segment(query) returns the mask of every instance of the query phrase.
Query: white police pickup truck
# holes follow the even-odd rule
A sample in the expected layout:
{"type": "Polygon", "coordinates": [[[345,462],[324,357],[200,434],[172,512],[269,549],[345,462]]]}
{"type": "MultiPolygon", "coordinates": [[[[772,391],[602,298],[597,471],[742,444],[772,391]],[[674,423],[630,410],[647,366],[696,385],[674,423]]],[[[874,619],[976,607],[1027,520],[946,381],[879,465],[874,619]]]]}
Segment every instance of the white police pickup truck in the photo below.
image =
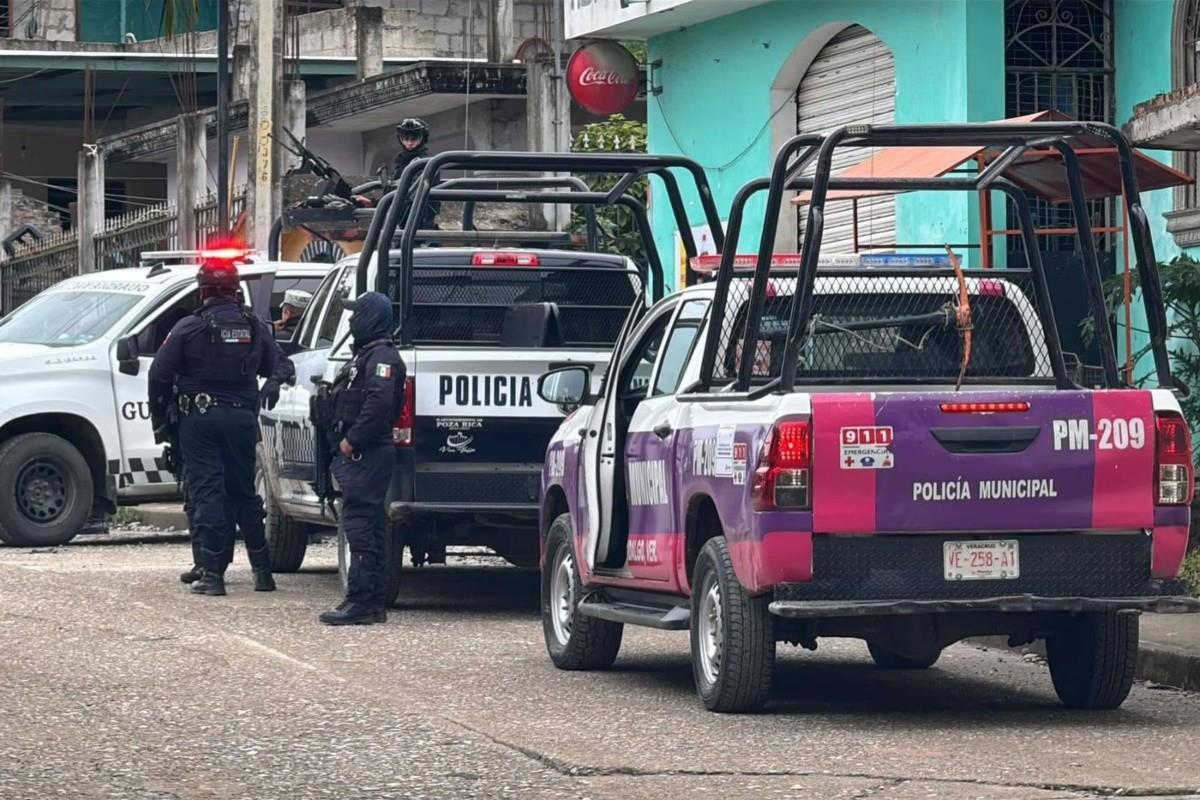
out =
{"type": "MultiPolygon", "coordinates": [[[[402,550],[407,545],[416,564],[444,562],[446,545],[483,545],[517,565],[536,566],[538,542],[536,527],[541,466],[547,442],[564,413],[536,395],[537,377],[549,368],[569,363],[601,368],[632,303],[638,302],[640,279],[634,263],[621,256],[578,251],[450,248],[416,250],[410,341],[400,349],[407,368],[406,406],[394,424],[397,463],[389,490],[388,512],[394,534],[388,545],[389,593],[398,592],[402,550]]],[[[355,293],[358,259],[341,261],[317,291],[296,333],[294,360],[297,378],[295,387],[284,387],[277,407],[260,413],[259,486],[268,512],[267,527],[275,571],[295,571],[301,566],[310,539],[333,531],[338,522],[314,493],[314,433],[308,414],[315,379],[330,380],[350,357],[349,320],[343,302],[355,293]]],[[[372,262],[368,284],[375,285],[375,269],[372,262]]]]}
{"type": "MultiPolygon", "coordinates": [[[[81,531],[90,516],[111,513],[116,505],[171,498],[179,492],[175,477],[163,468],[162,445],[155,444],[149,420],[146,377],[150,360],[174,324],[197,308],[196,251],[144,254],[145,267],[96,272],[67,279],[36,295],[0,321],[0,472],[0,541],[15,545],[56,545],[69,541],[81,531]]],[[[322,264],[271,264],[250,255],[241,267],[245,300],[262,314],[277,317],[284,292],[289,289],[313,290],[330,267],[322,264]]]]}

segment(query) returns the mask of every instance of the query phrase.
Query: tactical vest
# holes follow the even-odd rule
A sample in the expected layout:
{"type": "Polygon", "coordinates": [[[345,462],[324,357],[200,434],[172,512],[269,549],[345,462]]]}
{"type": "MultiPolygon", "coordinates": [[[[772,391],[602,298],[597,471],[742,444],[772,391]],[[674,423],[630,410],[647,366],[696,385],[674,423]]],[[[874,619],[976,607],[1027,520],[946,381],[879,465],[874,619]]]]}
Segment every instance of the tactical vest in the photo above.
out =
{"type": "MultiPolygon", "coordinates": [[[[361,411],[365,395],[366,382],[369,377],[367,368],[370,352],[381,346],[393,347],[391,342],[384,340],[368,346],[356,354],[352,360],[341,371],[335,379],[331,388],[331,395],[333,411],[333,422],[331,435],[340,441],[341,435],[354,425],[361,411]]],[[[403,407],[404,397],[404,382],[397,380],[393,382],[394,388],[390,421],[398,418],[403,407]]]]}
{"type": "Polygon", "coordinates": [[[200,363],[190,376],[201,381],[257,389],[257,377],[263,353],[260,341],[260,326],[255,316],[245,308],[240,309],[240,315],[219,317],[214,309],[203,308],[195,313],[205,322],[206,331],[201,338],[204,355],[200,363]]]}

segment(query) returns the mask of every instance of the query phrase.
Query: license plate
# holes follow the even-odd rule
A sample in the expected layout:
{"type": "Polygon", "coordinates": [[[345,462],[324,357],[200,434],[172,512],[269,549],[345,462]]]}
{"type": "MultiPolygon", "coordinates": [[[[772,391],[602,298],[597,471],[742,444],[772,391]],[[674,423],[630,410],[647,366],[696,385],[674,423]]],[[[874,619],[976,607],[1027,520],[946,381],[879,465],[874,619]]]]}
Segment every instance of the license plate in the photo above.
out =
{"type": "Polygon", "coordinates": [[[972,580],[1006,580],[1019,578],[1019,544],[1017,540],[992,540],[990,541],[969,541],[947,542],[943,543],[944,567],[944,578],[949,581],[972,580]]]}

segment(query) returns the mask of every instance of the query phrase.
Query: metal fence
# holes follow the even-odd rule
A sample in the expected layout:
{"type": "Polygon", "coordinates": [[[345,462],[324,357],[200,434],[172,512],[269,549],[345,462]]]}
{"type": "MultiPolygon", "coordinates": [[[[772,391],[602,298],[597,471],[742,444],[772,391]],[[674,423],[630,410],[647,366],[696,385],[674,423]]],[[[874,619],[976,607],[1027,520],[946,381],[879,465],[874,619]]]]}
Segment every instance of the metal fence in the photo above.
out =
{"type": "MultiPolygon", "coordinates": [[[[204,202],[197,206],[195,212],[198,239],[202,246],[215,236],[219,231],[217,208],[217,201],[215,196],[209,195],[204,202]]],[[[231,226],[235,223],[239,215],[244,211],[246,198],[245,193],[230,196],[230,207],[229,216],[231,226]]]]}
{"type": "MultiPolygon", "coordinates": [[[[66,278],[79,274],[78,245],[77,232],[72,230],[20,249],[13,256],[0,261],[0,316],[4,316],[41,291],[66,278]]],[[[163,204],[107,219],[104,231],[94,237],[97,269],[105,270],[139,266],[142,251],[178,248],[178,216],[175,206],[163,204]]],[[[213,237],[218,230],[215,198],[209,197],[195,209],[196,227],[201,246],[213,237]]],[[[245,193],[230,197],[230,221],[236,220],[245,208],[245,193]]]]}
{"type": "Polygon", "coordinates": [[[143,250],[168,250],[176,247],[177,237],[177,215],[174,207],[163,205],[143,209],[113,218],[106,222],[106,230],[94,237],[96,252],[96,263],[99,270],[117,269],[138,266],[143,250]]]}
{"type": "Polygon", "coordinates": [[[78,273],[78,240],[74,231],[57,234],[31,247],[18,250],[15,255],[0,263],[0,316],[6,315],[23,303],[45,289],[62,280],[78,273]]]}

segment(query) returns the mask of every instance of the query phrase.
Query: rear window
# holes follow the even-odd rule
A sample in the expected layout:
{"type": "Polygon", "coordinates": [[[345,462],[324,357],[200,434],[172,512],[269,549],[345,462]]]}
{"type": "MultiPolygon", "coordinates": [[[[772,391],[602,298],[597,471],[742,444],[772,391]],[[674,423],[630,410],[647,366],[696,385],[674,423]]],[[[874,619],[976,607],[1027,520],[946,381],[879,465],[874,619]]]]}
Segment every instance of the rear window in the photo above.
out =
{"type": "MultiPolygon", "coordinates": [[[[850,381],[923,380],[955,382],[962,364],[964,339],[949,313],[954,301],[949,293],[912,291],[837,293],[818,287],[813,297],[813,332],[799,355],[797,380],[835,380],[850,381]],[[946,319],[935,322],[921,318],[927,315],[944,315],[946,319]]],[[[1018,305],[1011,296],[1024,301],[1019,289],[1008,284],[1007,295],[971,295],[973,330],[968,376],[976,378],[1023,379],[1048,375],[1049,357],[1042,342],[1032,343],[1018,305]]],[[[780,376],[793,299],[789,290],[766,298],[755,351],[754,378],[768,379],[780,376]]],[[[745,325],[746,305],[743,301],[737,312],[733,329],[740,336],[720,351],[716,371],[718,379],[732,379],[742,352],[741,335],[745,325]]]]}
{"type": "MultiPolygon", "coordinates": [[[[601,266],[566,269],[517,267],[512,269],[471,267],[462,268],[414,267],[412,332],[415,345],[459,344],[528,347],[608,347],[614,343],[638,293],[635,276],[608,263],[601,266]]],[[[392,288],[394,301],[398,298],[398,287],[392,288]]]]}

